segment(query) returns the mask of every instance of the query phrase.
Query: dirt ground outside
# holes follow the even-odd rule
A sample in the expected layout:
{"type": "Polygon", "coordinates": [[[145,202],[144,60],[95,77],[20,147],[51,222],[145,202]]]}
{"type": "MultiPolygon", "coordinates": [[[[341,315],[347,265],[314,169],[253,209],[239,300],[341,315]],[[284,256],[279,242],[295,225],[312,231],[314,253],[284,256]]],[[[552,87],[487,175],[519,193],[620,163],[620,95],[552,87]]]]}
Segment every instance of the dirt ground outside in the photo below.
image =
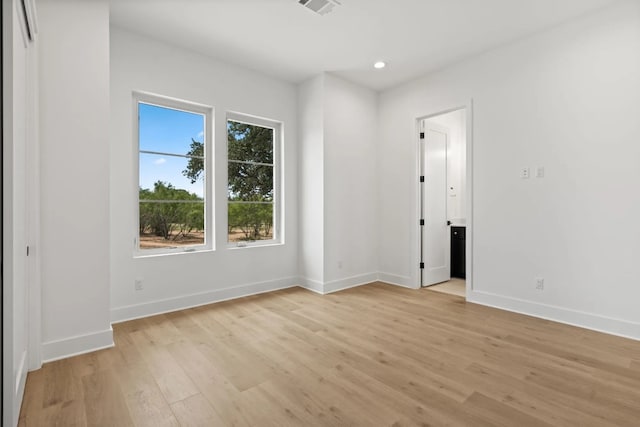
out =
{"type": "MultiPolygon", "coordinates": [[[[140,249],[176,248],[200,245],[204,245],[205,241],[204,231],[193,231],[174,240],[171,236],[170,239],[165,239],[161,236],[157,236],[150,233],[140,234],[140,249]]],[[[245,235],[240,229],[233,229],[228,234],[228,242],[238,242],[247,240],[245,235]]],[[[274,239],[272,230],[267,236],[264,236],[262,240],[274,239]]]]}
{"type": "Polygon", "coordinates": [[[150,233],[140,234],[140,249],[147,249],[170,248],[182,247],[198,245],[204,245],[204,231],[195,231],[174,240],[170,236],[170,239],[164,239],[164,237],[155,235],[150,233]]]}

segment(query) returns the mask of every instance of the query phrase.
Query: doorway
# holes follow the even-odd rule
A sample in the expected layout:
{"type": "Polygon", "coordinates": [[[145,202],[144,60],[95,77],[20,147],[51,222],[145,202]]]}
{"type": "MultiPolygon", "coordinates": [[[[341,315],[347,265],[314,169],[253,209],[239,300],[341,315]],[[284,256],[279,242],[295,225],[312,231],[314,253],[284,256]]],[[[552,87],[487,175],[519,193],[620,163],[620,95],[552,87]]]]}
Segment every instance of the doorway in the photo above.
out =
{"type": "Polygon", "coordinates": [[[468,181],[470,176],[467,159],[468,153],[468,107],[462,107],[418,119],[420,139],[419,160],[420,188],[419,194],[420,220],[420,285],[438,291],[460,295],[466,295],[467,262],[470,257],[468,239],[468,204],[470,192],[468,181]]]}

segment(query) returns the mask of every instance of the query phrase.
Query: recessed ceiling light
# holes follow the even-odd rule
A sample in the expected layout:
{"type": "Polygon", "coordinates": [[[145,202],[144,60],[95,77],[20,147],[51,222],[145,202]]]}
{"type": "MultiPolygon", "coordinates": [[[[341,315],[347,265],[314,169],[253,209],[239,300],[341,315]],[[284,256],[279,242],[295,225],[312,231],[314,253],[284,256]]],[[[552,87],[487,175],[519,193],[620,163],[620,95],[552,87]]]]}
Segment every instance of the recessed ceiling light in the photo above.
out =
{"type": "Polygon", "coordinates": [[[385,67],[386,65],[386,63],[382,61],[379,61],[374,64],[374,68],[379,69],[381,69],[385,67]]]}

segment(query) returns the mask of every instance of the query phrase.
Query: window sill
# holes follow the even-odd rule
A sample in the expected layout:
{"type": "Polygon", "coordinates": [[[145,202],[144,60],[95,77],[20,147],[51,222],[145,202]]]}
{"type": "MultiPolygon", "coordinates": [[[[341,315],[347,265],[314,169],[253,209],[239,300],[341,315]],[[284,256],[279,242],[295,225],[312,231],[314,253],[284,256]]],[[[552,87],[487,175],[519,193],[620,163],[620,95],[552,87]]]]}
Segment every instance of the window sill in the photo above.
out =
{"type": "Polygon", "coordinates": [[[134,253],[133,258],[136,259],[152,258],[179,255],[194,254],[210,252],[214,252],[215,249],[207,247],[205,248],[199,248],[191,250],[179,250],[167,252],[163,252],[145,253],[138,252],[134,253]]]}
{"type": "Polygon", "coordinates": [[[253,248],[259,248],[279,246],[283,246],[285,242],[279,241],[272,240],[266,241],[261,242],[257,241],[253,242],[249,242],[243,245],[233,244],[228,244],[226,249],[233,250],[237,250],[253,248]]]}

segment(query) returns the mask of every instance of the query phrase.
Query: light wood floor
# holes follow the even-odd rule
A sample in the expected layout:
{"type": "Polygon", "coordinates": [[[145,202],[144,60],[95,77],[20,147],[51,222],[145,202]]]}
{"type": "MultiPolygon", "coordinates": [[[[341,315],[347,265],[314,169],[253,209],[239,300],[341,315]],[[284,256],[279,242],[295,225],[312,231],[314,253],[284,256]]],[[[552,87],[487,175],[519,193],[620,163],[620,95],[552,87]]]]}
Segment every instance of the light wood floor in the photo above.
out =
{"type": "Polygon", "coordinates": [[[232,426],[402,426],[406,425],[455,426],[640,426],[640,342],[620,338],[472,304],[459,297],[426,290],[416,291],[377,283],[325,296],[296,288],[114,325],[115,348],[50,363],[28,376],[20,426],[232,426]]]}
{"type": "Polygon", "coordinates": [[[466,293],[466,283],[464,279],[456,278],[451,278],[449,281],[428,287],[429,290],[454,295],[465,297],[466,293]]]}

